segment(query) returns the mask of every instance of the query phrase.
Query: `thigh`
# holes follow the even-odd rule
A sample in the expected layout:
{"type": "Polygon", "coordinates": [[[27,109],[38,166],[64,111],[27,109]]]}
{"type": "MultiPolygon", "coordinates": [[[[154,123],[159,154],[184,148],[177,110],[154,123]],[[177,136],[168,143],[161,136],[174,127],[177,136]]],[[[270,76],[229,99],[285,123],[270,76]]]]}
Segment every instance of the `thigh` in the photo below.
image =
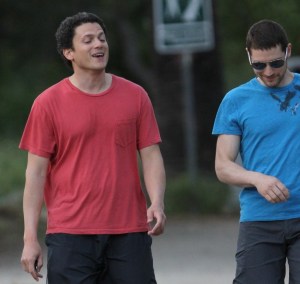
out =
{"type": "Polygon", "coordinates": [[[130,234],[118,235],[114,235],[110,236],[109,244],[106,251],[107,261],[107,272],[103,283],[108,284],[156,284],[153,266],[153,261],[151,249],[152,239],[147,233],[128,233],[130,234]]]}
{"type": "Polygon", "coordinates": [[[98,278],[104,270],[104,259],[101,255],[101,245],[100,247],[96,237],[97,236],[85,235],[55,234],[46,235],[46,244],[48,248],[47,273],[47,284],[56,284],[60,283],[69,284],[96,284],[98,278]]]}
{"type": "Polygon", "coordinates": [[[300,284],[300,268],[299,270],[300,264],[300,219],[294,219],[290,220],[286,220],[288,233],[287,234],[287,255],[289,266],[289,283],[292,284],[300,284]]]}
{"type": "Polygon", "coordinates": [[[239,236],[236,257],[237,266],[236,271],[236,276],[233,283],[238,284],[283,284],[285,276],[285,266],[286,256],[284,234],[283,225],[284,223],[280,221],[276,221],[272,222],[244,222],[240,224],[239,236]]]}

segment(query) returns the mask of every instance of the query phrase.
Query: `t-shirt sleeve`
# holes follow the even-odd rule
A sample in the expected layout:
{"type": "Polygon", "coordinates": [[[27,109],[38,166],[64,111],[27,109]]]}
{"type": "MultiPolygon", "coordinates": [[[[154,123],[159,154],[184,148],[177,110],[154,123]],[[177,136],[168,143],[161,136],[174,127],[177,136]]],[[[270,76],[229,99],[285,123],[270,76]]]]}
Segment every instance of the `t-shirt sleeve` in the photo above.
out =
{"type": "Polygon", "coordinates": [[[161,138],[158,125],[157,122],[152,104],[148,95],[144,89],[141,89],[141,106],[140,113],[138,121],[137,142],[137,148],[140,149],[156,144],[161,142],[161,138]]]}
{"type": "Polygon", "coordinates": [[[28,151],[36,155],[41,156],[47,158],[51,157],[55,150],[55,139],[53,125],[52,121],[49,115],[44,108],[40,105],[37,100],[33,103],[21,140],[19,146],[20,149],[28,151]]]}
{"type": "Polygon", "coordinates": [[[242,131],[239,122],[238,108],[237,108],[233,98],[230,94],[224,97],[224,98],[220,105],[220,106],[217,112],[212,132],[212,134],[217,135],[222,134],[237,135],[241,135],[242,131]]]}

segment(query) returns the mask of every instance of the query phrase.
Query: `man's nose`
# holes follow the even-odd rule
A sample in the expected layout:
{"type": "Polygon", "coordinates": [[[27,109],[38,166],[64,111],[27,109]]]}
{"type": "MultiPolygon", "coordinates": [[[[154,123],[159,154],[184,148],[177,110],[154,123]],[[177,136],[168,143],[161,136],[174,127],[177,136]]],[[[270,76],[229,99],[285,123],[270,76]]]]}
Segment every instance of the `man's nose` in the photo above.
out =
{"type": "Polygon", "coordinates": [[[268,64],[267,64],[264,70],[264,74],[266,75],[270,75],[273,74],[273,68],[268,64]]]}

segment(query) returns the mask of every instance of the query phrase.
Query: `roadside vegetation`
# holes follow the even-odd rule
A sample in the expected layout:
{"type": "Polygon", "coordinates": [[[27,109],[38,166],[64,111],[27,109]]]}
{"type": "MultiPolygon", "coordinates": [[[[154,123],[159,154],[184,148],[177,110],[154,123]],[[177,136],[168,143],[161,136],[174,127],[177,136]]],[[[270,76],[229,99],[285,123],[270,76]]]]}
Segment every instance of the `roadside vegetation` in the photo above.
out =
{"type": "MultiPolygon", "coordinates": [[[[167,178],[166,200],[166,210],[168,214],[180,215],[183,214],[216,214],[221,213],[226,203],[229,194],[227,186],[219,182],[213,174],[200,174],[192,185],[185,174],[171,176],[167,178]]],[[[26,159],[27,153],[18,149],[18,140],[8,139],[0,141],[0,200],[0,209],[13,206],[15,204],[20,210],[20,200],[22,196],[25,178],[26,159]]]]}
{"type": "Polygon", "coordinates": [[[0,197],[1,199],[5,196],[17,191],[21,191],[24,185],[25,170],[26,162],[26,156],[27,156],[26,152],[22,151],[18,149],[18,141],[11,139],[6,139],[4,140],[0,140],[0,150],[1,148],[0,155],[0,197]]]}
{"type": "MultiPolygon", "coordinates": [[[[25,173],[27,153],[18,149],[18,139],[2,139],[0,142],[0,233],[0,253],[4,253],[10,250],[15,246],[19,247],[21,252],[23,229],[22,200],[23,190],[25,179],[25,173]]],[[[167,178],[167,183],[165,203],[166,211],[168,218],[174,217],[216,215],[223,213],[228,199],[229,193],[228,187],[218,181],[214,175],[204,173],[199,175],[196,181],[192,185],[189,181],[185,174],[177,175],[167,178]]],[[[41,236],[44,235],[46,222],[44,214],[39,229],[41,236]]]]}
{"type": "Polygon", "coordinates": [[[203,215],[212,214],[214,215],[223,213],[229,197],[229,193],[228,186],[219,182],[214,174],[200,174],[192,184],[185,174],[168,179],[167,183],[166,192],[166,213],[169,215],[203,215]]]}

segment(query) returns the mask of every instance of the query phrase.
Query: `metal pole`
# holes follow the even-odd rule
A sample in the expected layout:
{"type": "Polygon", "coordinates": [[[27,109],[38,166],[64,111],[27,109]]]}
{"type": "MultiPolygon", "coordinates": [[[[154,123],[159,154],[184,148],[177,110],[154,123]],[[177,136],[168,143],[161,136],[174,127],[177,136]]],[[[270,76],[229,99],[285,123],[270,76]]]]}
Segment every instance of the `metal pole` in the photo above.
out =
{"type": "Polygon", "coordinates": [[[189,180],[193,183],[195,182],[198,170],[197,160],[198,156],[197,147],[197,130],[195,109],[194,96],[193,80],[192,63],[192,53],[182,53],[182,66],[181,71],[183,86],[183,96],[184,112],[184,116],[185,146],[186,160],[186,164],[188,175],[189,180]]]}

